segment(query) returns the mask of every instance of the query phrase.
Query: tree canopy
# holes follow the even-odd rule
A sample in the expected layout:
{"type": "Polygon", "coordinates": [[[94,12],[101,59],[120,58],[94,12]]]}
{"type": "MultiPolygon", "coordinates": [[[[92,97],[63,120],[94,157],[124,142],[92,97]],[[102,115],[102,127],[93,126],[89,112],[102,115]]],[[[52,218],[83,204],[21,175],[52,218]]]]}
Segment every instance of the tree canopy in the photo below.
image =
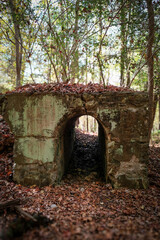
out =
{"type": "Polygon", "coordinates": [[[159,83],[159,73],[160,47],[159,43],[160,35],[159,23],[160,17],[160,8],[159,1],[148,1],[115,0],[111,1],[97,0],[84,1],[75,0],[71,1],[65,0],[56,1],[50,0],[39,0],[35,1],[27,0],[3,0],[1,5],[0,14],[0,22],[1,26],[0,35],[1,67],[0,71],[1,79],[1,85],[8,87],[18,86],[26,83],[53,82],[81,82],[86,83],[90,82],[101,83],[105,85],[112,84],[124,86],[136,86],[141,90],[147,89],[148,84],[147,77],[148,79],[147,65],[149,60],[147,59],[148,49],[148,41],[152,39],[152,51],[154,82],[154,87],[158,87],[159,83]],[[148,20],[149,14],[153,14],[154,24],[154,31],[150,32],[148,20]],[[152,13],[148,13],[147,2],[151,2],[152,6],[152,13]]]}

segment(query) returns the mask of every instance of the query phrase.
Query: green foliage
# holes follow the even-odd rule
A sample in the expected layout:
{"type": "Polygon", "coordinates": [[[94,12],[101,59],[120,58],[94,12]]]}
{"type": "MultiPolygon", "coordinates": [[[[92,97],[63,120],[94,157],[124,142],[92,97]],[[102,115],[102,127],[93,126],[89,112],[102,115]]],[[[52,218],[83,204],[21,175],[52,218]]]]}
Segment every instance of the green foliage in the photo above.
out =
{"type": "MultiPolygon", "coordinates": [[[[81,0],[83,1],[75,0],[71,1],[67,0],[53,1],[41,0],[37,1],[25,0],[12,0],[15,7],[14,17],[19,25],[21,33],[23,47],[22,78],[23,83],[31,82],[56,81],[87,82],[91,81],[98,82],[104,78],[105,83],[120,83],[120,73],[123,69],[123,85],[131,85],[143,90],[147,88],[147,75],[146,54],[148,30],[147,20],[148,16],[146,5],[146,1],[116,0],[111,1],[101,0],[81,0]]],[[[1,53],[0,60],[0,73],[4,80],[4,84],[11,82],[13,86],[15,85],[16,73],[16,66],[15,62],[16,58],[15,50],[14,27],[12,15],[9,6],[9,1],[3,0],[0,9],[0,22],[1,26],[0,35],[0,49],[1,53]]],[[[154,57],[155,83],[157,89],[160,82],[159,72],[160,52],[158,49],[160,33],[159,26],[160,5],[154,1],[155,19],[155,49],[156,53],[154,57]]]]}

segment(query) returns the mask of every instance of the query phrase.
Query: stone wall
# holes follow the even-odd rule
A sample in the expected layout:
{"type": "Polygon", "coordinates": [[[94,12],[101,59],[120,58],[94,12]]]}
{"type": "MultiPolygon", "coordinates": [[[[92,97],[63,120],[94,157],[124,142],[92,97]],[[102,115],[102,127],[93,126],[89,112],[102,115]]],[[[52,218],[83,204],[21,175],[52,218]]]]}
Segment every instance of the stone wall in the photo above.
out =
{"type": "Polygon", "coordinates": [[[36,184],[40,186],[58,183],[61,179],[64,173],[71,155],[74,134],[73,130],[76,119],[85,114],[93,116],[98,121],[100,130],[101,156],[103,159],[103,165],[106,182],[111,182],[115,188],[123,187],[134,188],[146,188],[148,184],[147,172],[148,150],[148,98],[147,93],[139,92],[107,92],[102,94],[94,93],[73,94],[73,93],[68,94],[46,93],[28,95],[24,93],[12,93],[6,95],[1,108],[5,119],[9,124],[15,136],[14,155],[15,166],[14,173],[14,180],[21,184],[28,185],[36,184]]]}

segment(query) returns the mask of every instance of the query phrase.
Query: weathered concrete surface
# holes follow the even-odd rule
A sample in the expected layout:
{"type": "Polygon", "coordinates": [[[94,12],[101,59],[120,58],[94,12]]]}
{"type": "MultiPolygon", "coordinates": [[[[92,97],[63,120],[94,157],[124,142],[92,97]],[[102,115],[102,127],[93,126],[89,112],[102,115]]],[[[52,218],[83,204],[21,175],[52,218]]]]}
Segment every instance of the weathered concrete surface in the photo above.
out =
{"type": "Polygon", "coordinates": [[[100,154],[103,161],[106,182],[111,182],[116,189],[120,187],[137,188],[146,188],[148,184],[147,172],[148,150],[148,97],[146,93],[138,92],[108,92],[101,94],[96,93],[70,94],[45,93],[29,95],[22,93],[7,94],[0,107],[5,119],[9,124],[15,136],[14,155],[15,166],[14,173],[14,180],[22,184],[30,184],[44,185],[56,183],[60,181],[64,173],[71,155],[73,140],[73,135],[74,124],[77,118],[85,114],[90,115],[96,118],[99,124],[100,132],[99,134],[101,146],[100,154]]]}

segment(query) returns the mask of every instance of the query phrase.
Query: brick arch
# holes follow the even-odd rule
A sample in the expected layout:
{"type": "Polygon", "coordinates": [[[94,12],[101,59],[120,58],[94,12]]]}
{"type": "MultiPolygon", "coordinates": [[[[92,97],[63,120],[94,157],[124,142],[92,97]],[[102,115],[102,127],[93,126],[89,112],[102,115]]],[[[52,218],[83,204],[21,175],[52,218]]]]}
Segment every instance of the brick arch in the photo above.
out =
{"type": "Polygon", "coordinates": [[[147,177],[148,123],[148,97],[147,93],[141,92],[107,92],[103,94],[96,93],[70,94],[45,93],[29,95],[25,93],[16,93],[8,94],[4,97],[1,111],[5,119],[8,123],[15,136],[14,157],[15,164],[14,175],[14,180],[21,184],[28,185],[36,184],[41,186],[43,185],[54,184],[61,180],[64,170],[64,133],[67,122],[81,115],[90,115],[96,118],[102,127],[104,132],[105,140],[105,159],[107,168],[106,175],[106,181],[110,181],[114,187],[146,188],[148,183],[147,177]]]}

